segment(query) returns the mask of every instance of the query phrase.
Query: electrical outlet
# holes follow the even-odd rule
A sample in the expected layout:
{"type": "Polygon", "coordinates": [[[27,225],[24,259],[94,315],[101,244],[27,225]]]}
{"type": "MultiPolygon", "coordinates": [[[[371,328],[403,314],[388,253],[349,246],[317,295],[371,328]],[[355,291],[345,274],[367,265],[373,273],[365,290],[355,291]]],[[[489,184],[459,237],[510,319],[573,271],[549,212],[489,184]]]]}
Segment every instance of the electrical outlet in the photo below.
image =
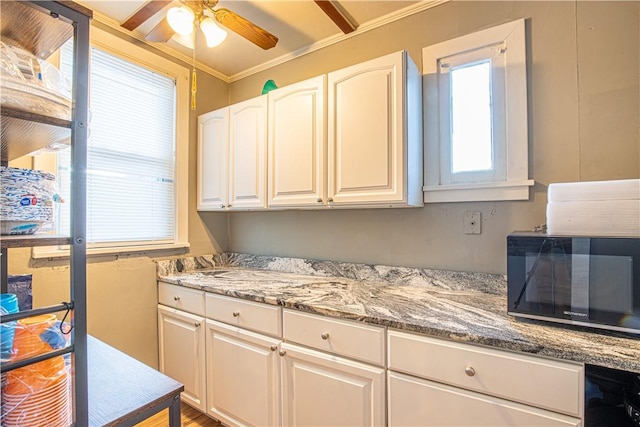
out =
{"type": "Polygon", "coordinates": [[[469,211],[464,213],[463,225],[464,233],[467,234],[481,234],[481,212],[473,212],[469,211]]]}

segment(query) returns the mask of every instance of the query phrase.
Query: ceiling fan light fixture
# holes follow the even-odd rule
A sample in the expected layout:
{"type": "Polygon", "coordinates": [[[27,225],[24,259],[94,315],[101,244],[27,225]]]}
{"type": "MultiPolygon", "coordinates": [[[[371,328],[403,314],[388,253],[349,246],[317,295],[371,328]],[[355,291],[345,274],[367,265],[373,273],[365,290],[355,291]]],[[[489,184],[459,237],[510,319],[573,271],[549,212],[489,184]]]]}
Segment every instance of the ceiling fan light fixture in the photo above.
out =
{"type": "Polygon", "coordinates": [[[194,33],[187,35],[183,35],[176,33],[170,38],[183,46],[193,50],[195,47],[194,37],[193,37],[195,33],[194,33]]]}
{"type": "Polygon", "coordinates": [[[193,30],[193,25],[195,17],[193,10],[185,5],[180,7],[174,7],[168,10],[167,15],[167,19],[172,29],[177,33],[181,35],[189,35],[193,30]]]}
{"type": "Polygon", "coordinates": [[[220,44],[225,39],[227,35],[226,31],[216,24],[213,19],[209,17],[206,17],[201,20],[200,24],[200,28],[204,35],[206,40],[207,46],[210,48],[214,47],[220,44]]]}

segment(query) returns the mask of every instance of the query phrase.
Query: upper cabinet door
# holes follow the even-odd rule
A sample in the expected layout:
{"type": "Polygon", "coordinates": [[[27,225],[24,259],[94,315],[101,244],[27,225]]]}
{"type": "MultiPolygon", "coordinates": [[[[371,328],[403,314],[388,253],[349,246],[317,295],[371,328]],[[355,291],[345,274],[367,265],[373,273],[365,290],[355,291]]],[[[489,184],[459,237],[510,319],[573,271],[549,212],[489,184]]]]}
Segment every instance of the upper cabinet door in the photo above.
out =
{"type": "Polygon", "coordinates": [[[197,210],[219,210],[224,209],[228,203],[228,141],[229,119],[229,108],[224,108],[198,116],[198,152],[197,185],[197,210]]]}
{"type": "Polygon", "coordinates": [[[323,207],[326,202],[325,189],[326,157],[325,106],[324,102],[325,96],[326,76],[323,75],[269,92],[268,181],[268,202],[270,207],[323,207]]]}
{"type": "Polygon", "coordinates": [[[267,95],[258,97],[230,106],[229,171],[229,207],[233,209],[266,209],[266,147],[267,95]]]}
{"type": "Polygon", "coordinates": [[[421,93],[421,78],[415,65],[405,52],[401,51],[330,73],[328,79],[328,196],[333,205],[365,205],[422,206],[422,166],[421,93]]]}

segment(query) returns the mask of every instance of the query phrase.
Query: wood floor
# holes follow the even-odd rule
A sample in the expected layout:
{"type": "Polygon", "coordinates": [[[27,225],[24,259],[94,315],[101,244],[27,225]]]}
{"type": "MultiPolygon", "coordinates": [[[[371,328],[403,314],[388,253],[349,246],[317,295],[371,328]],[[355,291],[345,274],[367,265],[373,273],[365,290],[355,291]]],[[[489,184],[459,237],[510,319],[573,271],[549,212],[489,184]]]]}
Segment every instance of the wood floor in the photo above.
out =
{"type": "MultiPolygon", "coordinates": [[[[182,427],[223,427],[223,424],[221,424],[186,404],[182,403],[181,410],[182,414],[182,427]]],[[[168,416],[168,409],[166,409],[137,425],[139,427],[169,427],[168,416]]]]}

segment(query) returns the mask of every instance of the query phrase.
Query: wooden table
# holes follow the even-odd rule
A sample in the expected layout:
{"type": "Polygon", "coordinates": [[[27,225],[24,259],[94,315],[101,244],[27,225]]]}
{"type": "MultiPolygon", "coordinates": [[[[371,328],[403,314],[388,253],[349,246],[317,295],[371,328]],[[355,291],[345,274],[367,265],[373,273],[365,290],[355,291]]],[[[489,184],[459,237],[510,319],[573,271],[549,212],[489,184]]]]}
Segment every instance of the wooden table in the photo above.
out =
{"type": "Polygon", "coordinates": [[[185,388],[182,384],[93,337],[88,336],[88,380],[89,426],[132,426],[168,407],[170,427],[181,427],[180,394],[185,388]]]}

